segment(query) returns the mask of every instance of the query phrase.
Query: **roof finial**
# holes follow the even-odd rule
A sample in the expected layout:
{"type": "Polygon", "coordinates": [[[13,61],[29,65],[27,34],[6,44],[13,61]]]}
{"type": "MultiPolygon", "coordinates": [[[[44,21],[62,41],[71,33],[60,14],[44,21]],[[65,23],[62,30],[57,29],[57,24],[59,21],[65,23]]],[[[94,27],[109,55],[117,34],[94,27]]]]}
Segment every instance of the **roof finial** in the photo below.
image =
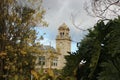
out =
{"type": "Polygon", "coordinates": [[[59,30],[69,30],[68,26],[65,24],[65,21],[59,28],[59,30]]]}

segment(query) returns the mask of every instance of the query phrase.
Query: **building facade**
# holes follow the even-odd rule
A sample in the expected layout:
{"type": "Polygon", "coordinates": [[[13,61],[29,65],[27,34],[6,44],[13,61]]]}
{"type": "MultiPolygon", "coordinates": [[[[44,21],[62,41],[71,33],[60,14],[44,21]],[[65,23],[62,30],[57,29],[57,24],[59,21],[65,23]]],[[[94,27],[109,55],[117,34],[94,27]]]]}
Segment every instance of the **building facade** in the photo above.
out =
{"type": "Polygon", "coordinates": [[[35,68],[38,69],[42,67],[45,69],[49,68],[56,69],[62,69],[65,65],[66,61],[65,60],[65,56],[70,54],[67,53],[70,52],[71,52],[71,43],[70,30],[66,24],[64,22],[58,29],[58,35],[56,37],[56,49],[53,48],[53,47],[46,45],[48,46],[42,45],[40,49],[41,49],[42,53],[41,55],[36,54],[35,56],[37,57],[36,64],[35,68]]]}

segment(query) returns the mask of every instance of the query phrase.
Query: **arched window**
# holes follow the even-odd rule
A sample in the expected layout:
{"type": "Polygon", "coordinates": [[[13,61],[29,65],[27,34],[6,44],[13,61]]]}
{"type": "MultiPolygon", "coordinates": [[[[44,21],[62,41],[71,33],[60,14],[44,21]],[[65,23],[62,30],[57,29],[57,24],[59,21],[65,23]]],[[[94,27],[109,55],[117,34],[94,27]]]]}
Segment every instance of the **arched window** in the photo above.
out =
{"type": "Polygon", "coordinates": [[[64,36],[64,32],[60,32],[60,37],[63,37],[64,36]]]}
{"type": "Polygon", "coordinates": [[[64,37],[64,32],[62,33],[63,35],[64,37]]]}
{"type": "Polygon", "coordinates": [[[60,32],[60,36],[62,37],[62,32],[60,32]]]}

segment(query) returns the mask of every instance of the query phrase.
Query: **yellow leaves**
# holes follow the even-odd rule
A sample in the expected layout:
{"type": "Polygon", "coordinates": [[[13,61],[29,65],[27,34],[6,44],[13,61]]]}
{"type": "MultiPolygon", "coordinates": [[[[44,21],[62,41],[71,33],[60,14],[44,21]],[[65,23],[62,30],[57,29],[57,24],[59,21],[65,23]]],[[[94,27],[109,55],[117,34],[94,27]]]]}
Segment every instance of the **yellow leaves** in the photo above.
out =
{"type": "Polygon", "coordinates": [[[42,17],[42,13],[37,13],[36,15],[36,19],[41,19],[42,17]]]}
{"type": "Polygon", "coordinates": [[[4,69],[7,69],[9,67],[5,66],[4,65],[4,69]]]}
{"type": "Polygon", "coordinates": [[[11,68],[14,72],[16,69],[17,68],[13,65],[12,64],[11,68]]]}
{"type": "Polygon", "coordinates": [[[13,0],[7,0],[9,4],[10,2],[10,4],[13,3],[13,0]]]}
{"type": "Polygon", "coordinates": [[[20,51],[22,55],[26,55],[28,53],[22,50],[20,51]]]}
{"type": "Polygon", "coordinates": [[[23,71],[23,69],[20,69],[21,74],[23,71]]]}
{"type": "Polygon", "coordinates": [[[18,80],[18,75],[15,74],[15,80],[18,80]]]}
{"type": "Polygon", "coordinates": [[[32,62],[35,63],[35,59],[32,59],[32,62]]]}
{"type": "Polygon", "coordinates": [[[28,65],[28,62],[26,61],[23,62],[27,65],[28,65]]]}
{"type": "Polygon", "coordinates": [[[38,80],[39,76],[37,72],[35,70],[31,70],[31,74],[38,80]]]}
{"type": "Polygon", "coordinates": [[[36,12],[38,13],[34,14],[33,18],[33,22],[36,24],[40,22],[41,24],[43,14],[39,12],[36,12]]]}
{"type": "Polygon", "coordinates": [[[54,77],[54,73],[52,69],[48,69],[48,74],[53,77],[54,77]]]}
{"type": "Polygon", "coordinates": [[[41,51],[39,47],[30,47],[29,50],[29,52],[34,53],[41,54],[45,52],[42,50],[41,51]]]}
{"type": "Polygon", "coordinates": [[[27,54],[29,51],[30,50],[29,47],[23,46],[21,50],[20,48],[19,51],[23,56],[27,54]]]}
{"type": "Polygon", "coordinates": [[[15,49],[11,46],[6,46],[6,49],[10,51],[15,51],[15,49]]]}
{"type": "Polygon", "coordinates": [[[48,26],[47,22],[43,20],[43,17],[46,11],[42,9],[43,10],[36,10],[36,11],[32,18],[32,22],[36,25],[40,25],[39,24],[44,26],[48,26]]]}
{"type": "Polygon", "coordinates": [[[2,51],[1,53],[0,51],[0,57],[6,56],[8,54],[2,51]]]}

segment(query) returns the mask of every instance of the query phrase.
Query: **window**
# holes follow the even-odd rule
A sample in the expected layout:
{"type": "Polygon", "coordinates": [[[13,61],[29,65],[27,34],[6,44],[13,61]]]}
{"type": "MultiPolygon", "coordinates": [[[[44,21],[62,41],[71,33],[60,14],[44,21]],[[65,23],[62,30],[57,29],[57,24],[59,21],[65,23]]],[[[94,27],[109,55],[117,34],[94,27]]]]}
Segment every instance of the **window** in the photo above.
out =
{"type": "Polygon", "coordinates": [[[40,56],[39,59],[39,65],[45,65],[45,56],[40,56]]]}
{"type": "Polygon", "coordinates": [[[62,33],[63,35],[64,37],[64,32],[62,33]]]}
{"type": "Polygon", "coordinates": [[[64,32],[60,32],[60,37],[64,37],[64,32]]]}
{"type": "Polygon", "coordinates": [[[58,58],[56,57],[57,58],[53,58],[52,65],[53,66],[57,66],[58,62],[58,58]]]}
{"type": "Polygon", "coordinates": [[[62,31],[60,34],[60,37],[62,37],[62,31]]]}

